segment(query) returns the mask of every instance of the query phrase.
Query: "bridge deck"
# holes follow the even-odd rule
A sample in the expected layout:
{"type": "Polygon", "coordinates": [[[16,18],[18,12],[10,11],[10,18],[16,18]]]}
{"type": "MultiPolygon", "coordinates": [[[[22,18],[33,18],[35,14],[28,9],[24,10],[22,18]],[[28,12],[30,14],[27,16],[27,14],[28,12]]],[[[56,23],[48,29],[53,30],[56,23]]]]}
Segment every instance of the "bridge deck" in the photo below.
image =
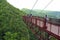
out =
{"type": "Polygon", "coordinates": [[[26,23],[31,23],[37,26],[42,30],[43,30],[53,36],[59,40],[60,38],[60,25],[55,23],[49,22],[51,21],[45,21],[47,20],[37,17],[33,17],[35,16],[31,17],[23,16],[24,21],[26,21],[26,23]]]}

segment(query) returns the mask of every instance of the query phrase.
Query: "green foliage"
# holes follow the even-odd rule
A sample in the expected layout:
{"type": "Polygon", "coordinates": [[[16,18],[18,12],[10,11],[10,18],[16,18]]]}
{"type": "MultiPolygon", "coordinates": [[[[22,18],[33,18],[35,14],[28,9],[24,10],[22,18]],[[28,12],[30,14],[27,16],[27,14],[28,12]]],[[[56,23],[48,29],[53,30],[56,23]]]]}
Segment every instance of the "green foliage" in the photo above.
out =
{"type": "Polygon", "coordinates": [[[18,33],[16,33],[6,32],[4,38],[6,40],[20,40],[18,33]]]}
{"type": "Polygon", "coordinates": [[[22,16],[26,14],[20,10],[16,8],[15,8],[11,5],[5,0],[0,0],[0,40],[29,40],[28,34],[29,36],[28,31],[28,30],[22,19],[22,16]]]}
{"type": "Polygon", "coordinates": [[[30,38],[30,40],[38,40],[38,39],[35,34],[33,34],[31,30],[29,30],[30,38]]]}

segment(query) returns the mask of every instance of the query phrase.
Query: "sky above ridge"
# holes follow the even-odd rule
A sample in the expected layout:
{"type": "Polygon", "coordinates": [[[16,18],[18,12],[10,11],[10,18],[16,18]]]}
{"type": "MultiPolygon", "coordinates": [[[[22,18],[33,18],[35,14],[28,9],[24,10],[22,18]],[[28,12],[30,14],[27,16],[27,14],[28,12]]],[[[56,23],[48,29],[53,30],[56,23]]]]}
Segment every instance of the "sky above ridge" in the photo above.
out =
{"type": "MultiPolygon", "coordinates": [[[[47,7],[47,8],[44,7],[52,0],[38,0],[38,1],[33,9],[39,9],[43,10],[43,9],[46,10],[56,11],[60,11],[60,6],[59,3],[60,5],[60,0],[53,0],[47,7]],[[45,9],[44,9],[44,8],[45,8],[45,9]]],[[[17,8],[21,9],[24,8],[32,9],[33,6],[36,0],[7,0],[9,3],[17,8]]]]}

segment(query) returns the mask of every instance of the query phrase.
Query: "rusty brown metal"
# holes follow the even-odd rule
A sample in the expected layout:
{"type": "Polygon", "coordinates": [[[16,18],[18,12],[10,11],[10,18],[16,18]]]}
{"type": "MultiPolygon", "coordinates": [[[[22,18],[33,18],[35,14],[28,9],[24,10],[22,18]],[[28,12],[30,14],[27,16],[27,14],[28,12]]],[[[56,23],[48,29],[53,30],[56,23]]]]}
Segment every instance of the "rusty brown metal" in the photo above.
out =
{"type": "MultiPolygon", "coordinates": [[[[53,36],[59,40],[60,40],[60,25],[55,23],[53,23],[49,21],[47,23],[46,19],[40,19],[39,17],[33,16],[31,17],[23,16],[23,20],[28,24],[29,23],[34,24],[30,26],[32,27],[34,25],[38,27],[39,29],[45,31],[43,32],[47,32],[49,35],[53,36]],[[41,28],[41,26],[42,26],[42,27],[41,28]],[[50,29],[50,30],[49,31],[49,29],[50,29]],[[56,31],[56,32],[55,33],[55,31],[56,31]]],[[[33,28],[32,30],[33,34],[35,32],[33,28]],[[34,31],[34,32],[33,33],[33,31],[34,31]]],[[[40,37],[42,37],[41,35],[40,37]]],[[[36,34],[37,36],[37,33],[36,34]]],[[[40,38],[40,40],[41,40],[41,39],[40,38]]]]}

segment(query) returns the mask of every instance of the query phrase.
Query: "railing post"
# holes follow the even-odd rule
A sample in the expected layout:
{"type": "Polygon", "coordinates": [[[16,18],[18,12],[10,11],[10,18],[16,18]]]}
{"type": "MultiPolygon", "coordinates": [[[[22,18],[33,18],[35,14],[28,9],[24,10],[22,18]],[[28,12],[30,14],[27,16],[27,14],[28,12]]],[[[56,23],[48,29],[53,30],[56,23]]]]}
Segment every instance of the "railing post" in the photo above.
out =
{"type": "Polygon", "coordinates": [[[30,30],[32,27],[32,17],[30,17],[30,30]]]}
{"type": "Polygon", "coordinates": [[[58,34],[59,36],[59,31],[60,27],[58,27],[58,34]]]}

